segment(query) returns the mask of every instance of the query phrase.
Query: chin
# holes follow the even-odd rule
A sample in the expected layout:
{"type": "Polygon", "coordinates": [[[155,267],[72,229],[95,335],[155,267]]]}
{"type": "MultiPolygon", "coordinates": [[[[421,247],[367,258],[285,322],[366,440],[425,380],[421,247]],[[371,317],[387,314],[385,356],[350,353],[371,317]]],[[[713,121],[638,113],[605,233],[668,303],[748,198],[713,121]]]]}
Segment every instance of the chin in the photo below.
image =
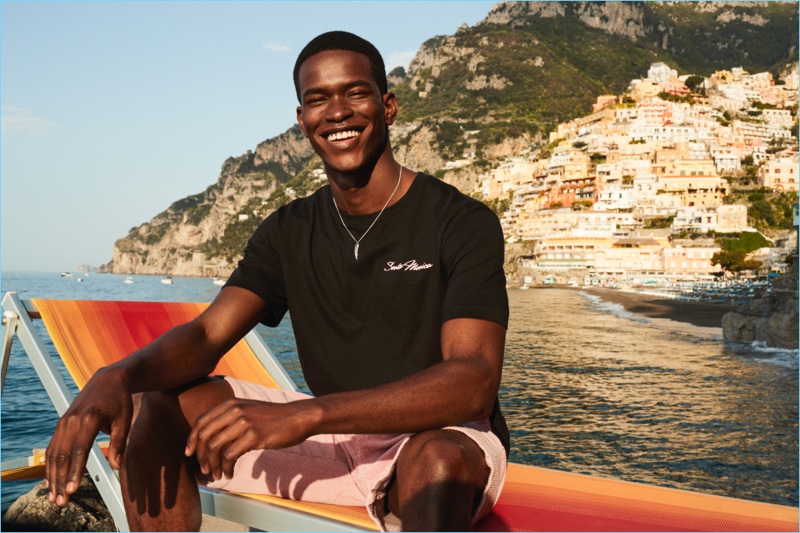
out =
{"type": "Polygon", "coordinates": [[[366,160],[359,158],[353,158],[331,157],[327,158],[323,157],[323,161],[327,169],[330,171],[349,174],[352,173],[357,173],[366,170],[369,166],[366,160]]]}

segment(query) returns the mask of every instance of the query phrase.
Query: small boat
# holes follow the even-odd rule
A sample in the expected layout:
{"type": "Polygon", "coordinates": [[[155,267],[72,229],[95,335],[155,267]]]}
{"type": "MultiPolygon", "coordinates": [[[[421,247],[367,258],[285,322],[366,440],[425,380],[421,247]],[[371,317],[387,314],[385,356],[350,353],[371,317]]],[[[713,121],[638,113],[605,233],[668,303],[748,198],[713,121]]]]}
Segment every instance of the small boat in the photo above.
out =
{"type": "Polygon", "coordinates": [[[83,279],[79,277],[78,279],[77,277],[77,282],[83,282],[83,279]]]}
{"type": "Polygon", "coordinates": [[[67,272],[63,272],[59,275],[62,277],[69,278],[73,277],[71,273],[67,272]]]}
{"type": "Polygon", "coordinates": [[[525,284],[524,284],[519,287],[519,290],[529,290],[529,286],[525,284]]]}
{"type": "Polygon", "coordinates": [[[213,277],[212,283],[217,286],[224,286],[227,280],[215,277],[214,279],[213,277]]]}
{"type": "Polygon", "coordinates": [[[123,282],[125,284],[133,284],[134,282],[133,278],[129,276],[125,278],[123,282]]]}
{"type": "Polygon", "coordinates": [[[174,280],[173,279],[171,276],[166,276],[166,277],[161,279],[161,283],[164,284],[174,284],[174,280]]]}

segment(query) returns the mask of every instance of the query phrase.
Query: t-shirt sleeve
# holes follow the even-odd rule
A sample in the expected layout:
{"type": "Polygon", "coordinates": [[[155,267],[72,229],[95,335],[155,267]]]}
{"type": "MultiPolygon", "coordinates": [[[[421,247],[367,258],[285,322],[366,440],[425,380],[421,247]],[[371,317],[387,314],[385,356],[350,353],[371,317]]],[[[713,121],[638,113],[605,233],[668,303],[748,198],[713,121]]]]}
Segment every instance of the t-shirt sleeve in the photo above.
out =
{"type": "Polygon", "coordinates": [[[504,240],[499,220],[495,214],[484,206],[470,210],[461,220],[452,221],[448,228],[444,252],[448,262],[447,285],[442,320],[445,321],[456,318],[472,318],[493,321],[507,327],[509,314],[504,269],[504,240]]]}
{"type": "Polygon", "coordinates": [[[237,267],[229,278],[225,286],[234,286],[246,289],[256,294],[263,299],[269,310],[262,323],[273,328],[278,325],[287,311],[287,299],[280,257],[280,247],[279,214],[275,212],[262,222],[248,242],[243,257],[239,262],[237,267]]]}

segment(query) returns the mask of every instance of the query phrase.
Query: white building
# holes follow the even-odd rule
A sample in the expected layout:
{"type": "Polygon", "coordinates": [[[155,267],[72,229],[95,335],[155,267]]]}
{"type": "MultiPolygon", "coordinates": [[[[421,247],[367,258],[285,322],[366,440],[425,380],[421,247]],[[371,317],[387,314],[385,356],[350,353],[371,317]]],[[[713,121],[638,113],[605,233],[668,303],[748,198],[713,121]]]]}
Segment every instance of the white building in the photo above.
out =
{"type": "Polygon", "coordinates": [[[652,63],[648,71],[647,78],[663,85],[671,78],[677,78],[678,74],[677,70],[671,68],[663,62],[652,63]]]}

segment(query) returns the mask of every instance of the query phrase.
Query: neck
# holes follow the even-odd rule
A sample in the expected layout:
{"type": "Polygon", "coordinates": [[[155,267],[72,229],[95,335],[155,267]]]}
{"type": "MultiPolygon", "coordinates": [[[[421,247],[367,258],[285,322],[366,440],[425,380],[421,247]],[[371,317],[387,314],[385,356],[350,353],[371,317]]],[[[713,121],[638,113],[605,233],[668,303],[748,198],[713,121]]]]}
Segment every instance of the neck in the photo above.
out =
{"type": "Polygon", "coordinates": [[[329,183],[333,193],[335,201],[341,211],[351,215],[364,215],[378,212],[385,206],[393,204],[404,194],[402,166],[389,156],[378,163],[368,175],[336,172],[326,168],[329,183]],[[390,203],[386,203],[391,196],[390,203]]]}

